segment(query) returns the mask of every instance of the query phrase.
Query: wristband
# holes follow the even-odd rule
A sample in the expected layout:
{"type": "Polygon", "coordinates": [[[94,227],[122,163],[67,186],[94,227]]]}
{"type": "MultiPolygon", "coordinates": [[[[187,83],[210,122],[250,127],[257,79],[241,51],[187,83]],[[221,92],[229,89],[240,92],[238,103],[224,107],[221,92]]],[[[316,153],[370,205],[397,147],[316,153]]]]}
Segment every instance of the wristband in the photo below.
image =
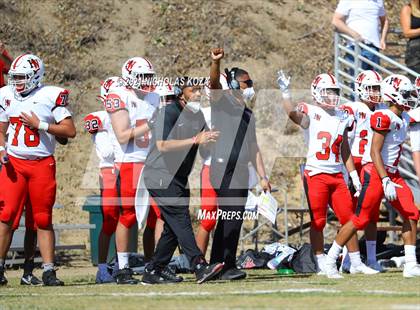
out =
{"type": "Polygon", "coordinates": [[[349,173],[349,174],[353,181],[354,178],[359,178],[357,171],[358,170],[354,170],[349,173]]]}
{"type": "Polygon", "coordinates": [[[49,127],[49,124],[46,122],[40,121],[39,126],[38,124],[38,128],[39,130],[48,131],[49,127]]]}

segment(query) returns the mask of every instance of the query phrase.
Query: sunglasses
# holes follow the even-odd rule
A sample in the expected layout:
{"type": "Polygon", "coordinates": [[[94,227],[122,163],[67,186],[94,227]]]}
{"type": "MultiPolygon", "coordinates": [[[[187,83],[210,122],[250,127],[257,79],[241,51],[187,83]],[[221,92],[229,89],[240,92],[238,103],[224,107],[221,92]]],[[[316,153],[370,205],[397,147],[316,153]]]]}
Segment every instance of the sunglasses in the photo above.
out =
{"type": "Polygon", "coordinates": [[[253,80],[249,79],[244,81],[239,81],[237,82],[244,83],[247,85],[247,88],[252,87],[253,87],[253,80]]]}

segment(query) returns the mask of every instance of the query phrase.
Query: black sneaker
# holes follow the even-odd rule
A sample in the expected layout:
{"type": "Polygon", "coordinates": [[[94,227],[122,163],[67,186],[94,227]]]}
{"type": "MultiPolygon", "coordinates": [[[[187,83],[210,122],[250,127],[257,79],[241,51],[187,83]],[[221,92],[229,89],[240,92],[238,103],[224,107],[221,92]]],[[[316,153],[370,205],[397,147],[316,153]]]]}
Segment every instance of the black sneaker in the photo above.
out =
{"type": "Polygon", "coordinates": [[[143,273],[142,284],[146,285],[161,284],[169,284],[178,283],[182,281],[184,279],[181,277],[177,277],[172,271],[167,268],[163,269],[165,270],[160,271],[157,269],[148,270],[147,267],[143,273]]]}
{"type": "Polygon", "coordinates": [[[116,276],[116,280],[117,284],[132,284],[130,285],[138,284],[139,281],[137,279],[133,278],[133,273],[131,269],[129,268],[125,268],[117,271],[116,276]]]}
{"type": "Polygon", "coordinates": [[[202,263],[196,266],[195,272],[197,283],[200,284],[207,281],[214,279],[222,270],[224,265],[223,263],[216,263],[212,264],[202,263]]]}
{"type": "Polygon", "coordinates": [[[240,280],[246,278],[247,274],[243,271],[236,268],[231,268],[222,273],[220,277],[221,280],[240,280]]]}
{"type": "Polygon", "coordinates": [[[29,274],[24,274],[21,279],[20,284],[23,285],[35,286],[42,285],[43,283],[43,282],[31,273],[29,274]]]}
{"type": "Polygon", "coordinates": [[[166,279],[174,283],[178,283],[183,281],[183,277],[181,276],[177,276],[173,269],[168,266],[166,266],[161,272],[161,276],[166,279]]]}
{"type": "Polygon", "coordinates": [[[4,274],[5,273],[5,269],[4,266],[0,266],[0,286],[4,286],[7,285],[8,281],[4,274]]]}
{"type": "Polygon", "coordinates": [[[64,282],[60,280],[56,277],[56,271],[54,270],[46,270],[48,271],[44,271],[42,275],[42,279],[44,286],[64,286],[64,282]]]}

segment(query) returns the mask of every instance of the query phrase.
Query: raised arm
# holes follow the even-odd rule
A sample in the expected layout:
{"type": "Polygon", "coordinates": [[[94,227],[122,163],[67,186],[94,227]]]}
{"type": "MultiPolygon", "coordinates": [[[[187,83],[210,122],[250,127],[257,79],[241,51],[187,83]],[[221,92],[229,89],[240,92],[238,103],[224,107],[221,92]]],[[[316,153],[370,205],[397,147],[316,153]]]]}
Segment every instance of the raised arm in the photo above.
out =
{"type": "Polygon", "coordinates": [[[289,87],[291,78],[291,76],[286,76],[282,69],[278,73],[277,83],[282,93],[282,105],[288,116],[293,122],[305,129],[309,127],[309,119],[306,114],[302,112],[297,110],[295,105],[292,103],[291,98],[289,87]]]}

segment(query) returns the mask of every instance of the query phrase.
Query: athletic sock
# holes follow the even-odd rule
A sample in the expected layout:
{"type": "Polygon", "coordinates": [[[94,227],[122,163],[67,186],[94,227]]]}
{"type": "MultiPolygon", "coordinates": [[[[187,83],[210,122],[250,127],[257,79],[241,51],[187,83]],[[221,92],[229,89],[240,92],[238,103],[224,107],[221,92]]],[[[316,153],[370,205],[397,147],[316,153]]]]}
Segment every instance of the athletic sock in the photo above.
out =
{"type": "Polygon", "coordinates": [[[43,266],[43,272],[50,271],[50,270],[54,270],[54,263],[44,263],[43,266]]]}
{"type": "Polygon", "coordinates": [[[129,261],[129,252],[117,252],[118,259],[118,263],[119,269],[121,269],[128,268],[129,266],[128,259],[129,261]]]}
{"type": "Polygon", "coordinates": [[[0,259],[0,267],[3,268],[4,268],[5,264],[5,259],[0,259]]]}
{"type": "Polygon", "coordinates": [[[356,252],[349,252],[350,261],[352,266],[355,267],[362,265],[362,262],[360,256],[360,252],[358,251],[356,252]]]}
{"type": "Polygon", "coordinates": [[[372,264],[376,263],[377,260],[376,255],[376,241],[374,240],[366,240],[367,261],[369,263],[367,264],[372,264]]]}
{"type": "Polygon", "coordinates": [[[318,267],[320,271],[323,271],[325,268],[325,258],[326,260],[325,254],[318,254],[316,255],[317,263],[318,267]]]}
{"type": "Polygon", "coordinates": [[[416,256],[416,246],[414,245],[404,245],[405,257],[406,266],[407,265],[413,265],[417,263],[416,256]]]}
{"type": "Polygon", "coordinates": [[[332,260],[336,261],[339,256],[339,255],[341,252],[343,247],[337,244],[335,240],[328,252],[327,256],[332,260]]]}
{"type": "Polygon", "coordinates": [[[348,271],[350,267],[351,263],[349,254],[348,250],[346,246],[343,247],[342,256],[342,267],[343,269],[348,271]]]}

